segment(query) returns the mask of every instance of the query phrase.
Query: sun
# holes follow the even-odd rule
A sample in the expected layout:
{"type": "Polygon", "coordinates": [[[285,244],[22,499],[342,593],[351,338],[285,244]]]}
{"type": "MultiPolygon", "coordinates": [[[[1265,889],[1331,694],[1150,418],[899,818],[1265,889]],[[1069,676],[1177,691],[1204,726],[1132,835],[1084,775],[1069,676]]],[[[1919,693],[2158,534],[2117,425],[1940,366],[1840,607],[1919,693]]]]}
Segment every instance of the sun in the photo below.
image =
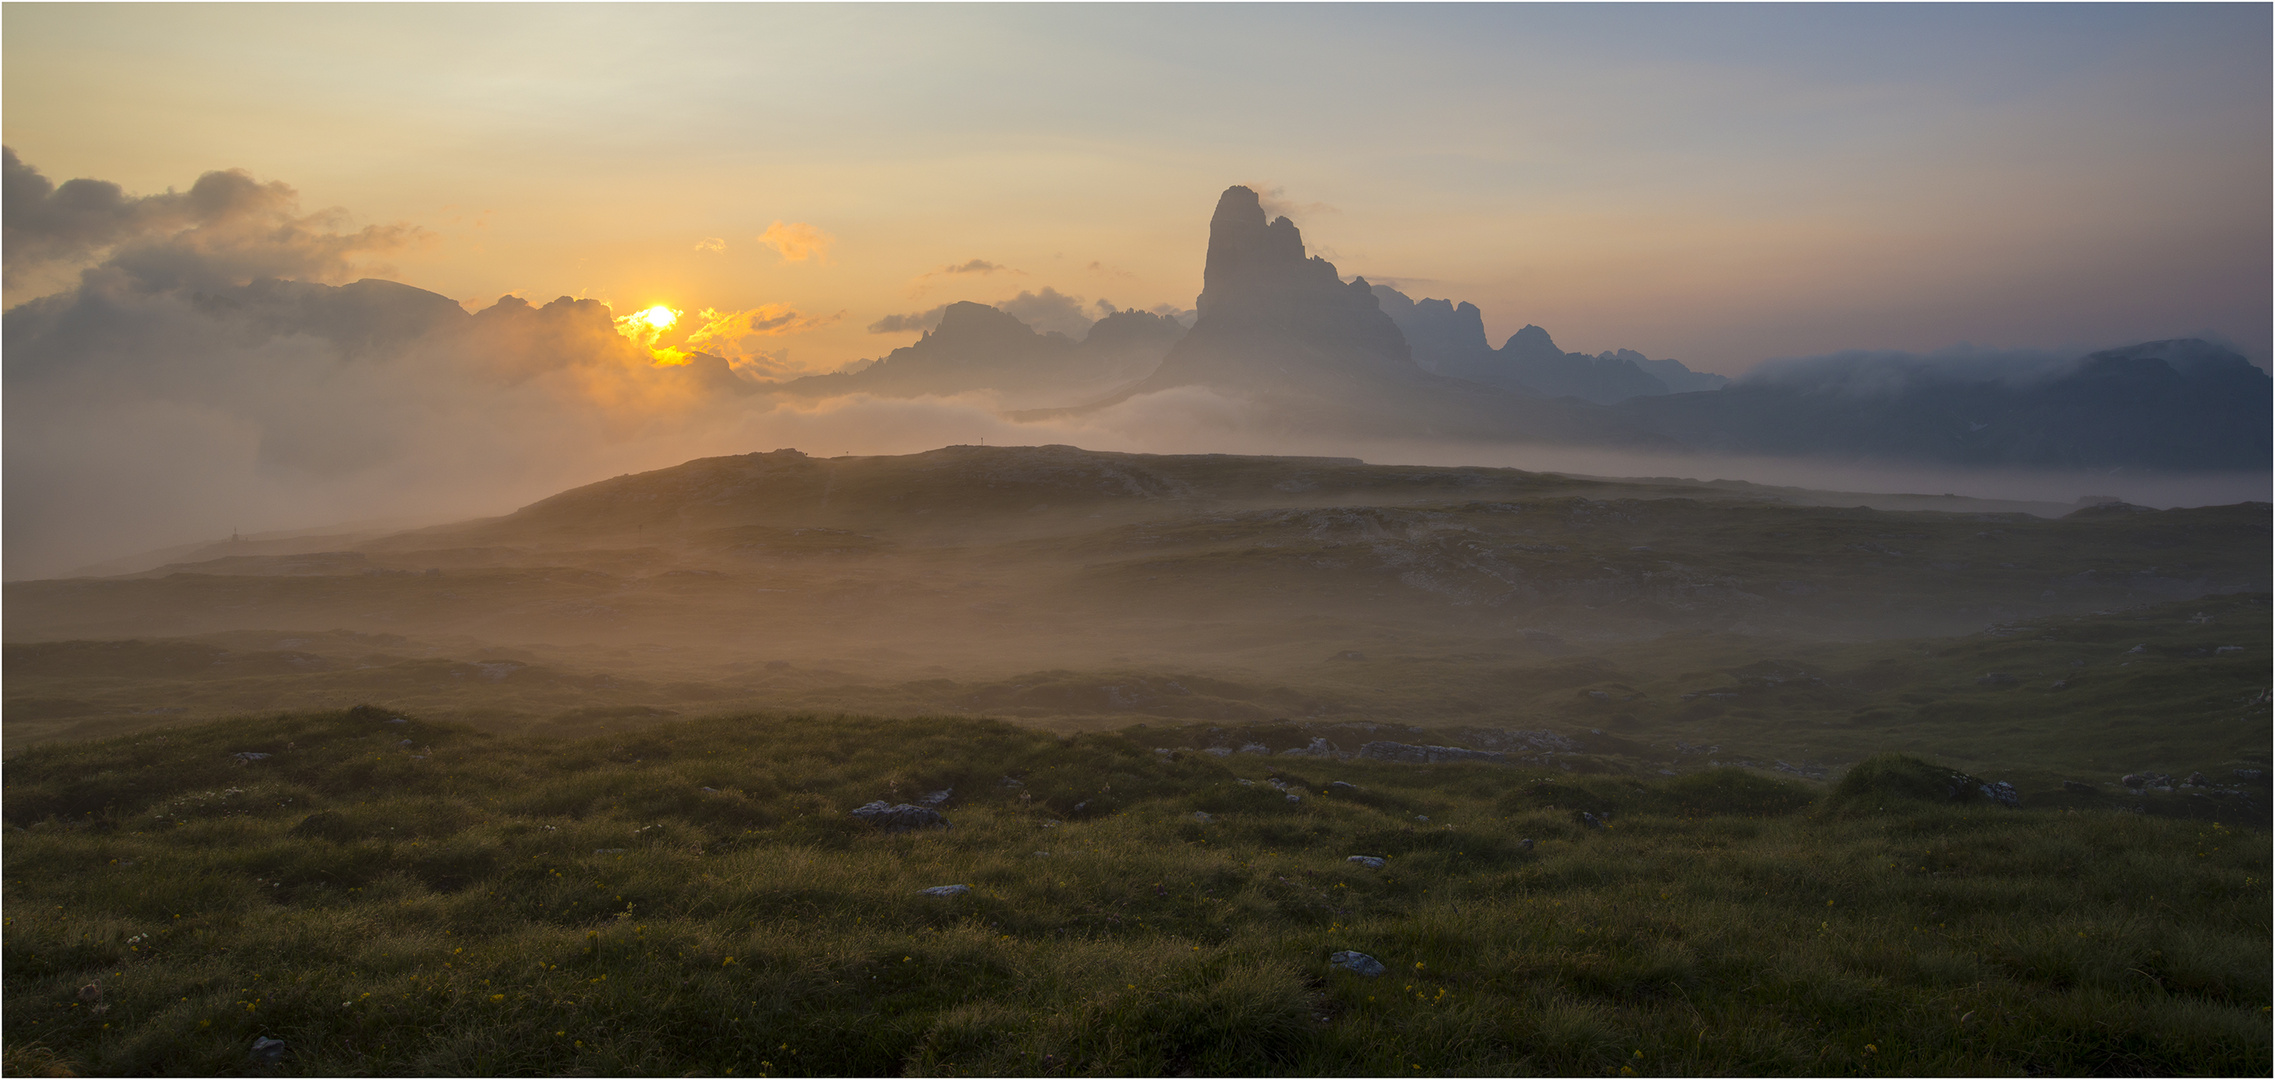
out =
{"type": "Polygon", "coordinates": [[[642,331],[648,334],[659,334],[675,325],[682,312],[660,304],[635,312],[618,320],[631,330],[642,331]]]}

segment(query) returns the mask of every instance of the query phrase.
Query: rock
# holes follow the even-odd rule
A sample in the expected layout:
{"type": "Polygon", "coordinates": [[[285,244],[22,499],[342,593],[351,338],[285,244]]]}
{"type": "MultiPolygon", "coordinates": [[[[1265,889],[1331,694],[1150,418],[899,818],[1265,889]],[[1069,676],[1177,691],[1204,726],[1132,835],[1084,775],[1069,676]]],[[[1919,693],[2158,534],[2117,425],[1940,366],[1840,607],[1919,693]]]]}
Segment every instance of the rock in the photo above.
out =
{"type": "Polygon", "coordinates": [[[2183,786],[2200,787],[2206,787],[2211,785],[2211,780],[2199,771],[2190,774],[2183,782],[2183,786]]]}
{"type": "Polygon", "coordinates": [[[2096,794],[2098,790],[2093,784],[2077,781],[2063,781],[2063,790],[2070,792],[2084,794],[2096,794]]]}
{"type": "Polygon", "coordinates": [[[969,886],[964,884],[951,884],[931,887],[920,890],[920,894],[929,897],[949,897],[965,895],[971,891],[969,886]]]}
{"type": "Polygon", "coordinates": [[[2147,652],[2145,644],[2138,644],[2127,651],[2127,654],[2143,654],[2147,652]]]}
{"type": "Polygon", "coordinates": [[[1329,791],[1341,794],[1355,793],[1365,790],[1358,786],[1344,781],[1332,781],[1328,786],[1329,791]]]}
{"type": "Polygon", "coordinates": [[[624,853],[628,850],[624,848],[601,848],[593,850],[595,855],[603,855],[620,854],[624,853]]]}
{"type": "Polygon", "coordinates": [[[1385,858],[1377,856],[1359,855],[1347,856],[1346,861],[1358,864],[1368,869],[1377,870],[1384,869],[1387,864],[1385,858]]]}
{"type": "Polygon", "coordinates": [[[1216,820],[1214,816],[1204,811],[1195,811],[1192,816],[1195,821],[1203,824],[1212,823],[1216,820]]]}
{"type": "Polygon", "coordinates": [[[949,788],[929,793],[919,798],[918,803],[927,807],[938,807],[953,797],[953,789],[949,788]]]}
{"type": "Polygon", "coordinates": [[[1281,751],[1279,756],[1286,756],[1320,758],[1332,758],[1336,756],[1336,750],[1324,737],[1313,737],[1307,746],[1281,751]]]}
{"type": "Polygon", "coordinates": [[[1435,763],[1470,760],[1501,762],[1506,760],[1506,755],[1496,751],[1482,751],[1434,745],[1413,745],[1387,741],[1377,741],[1364,744],[1358,753],[1361,758],[1393,762],[1416,763],[1435,763]]]}
{"type": "Polygon", "coordinates": [[[1426,823],[1431,819],[1426,815],[1416,815],[1416,821],[1426,823]]]}
{"type": "Polygon", "coordinates": [[[908,804],[893,805],[879,799],[849,812],[850,816],[893,833],[923,828],[950,828],[950,823],[938,812],[930,808],[908,804]]]}
{"type": "Polygon", "coordinates": [[[240,762],[254,762],[269,759],[272,755],[268,753],[258,752],[236,752],[231,757],[240,762]]]}
{"type": "Polygon", "coordinates": [[[283,1062],[289,1049],[283,1040],[259,1036],[252,1045],[249,1057],[250,1062],[257,1065],[271,1065],[283,1062]]]}
{"type": "Polygon", "coordinates": [[[2068,680],[2057,680],[2049,685],[2048,689],[2056,691],[2066,689],[2069,685],[2068,680]]]}
{"type": "Polygon", "coordinates": [[[1532,851],[1535,846],[1535,839],[1529,838],[1521,838],[1518,842],[1519,849],[1523,851],[1532,851]]]}
{"type": "Polygon", "coordinates": [[[1595,814],[1583,811],[1581,815],[1581,822],[1586,828],[1595,829],[1605,829],[1605,822],[1595,814]]]}
{"type": "Polygon", "coordinates": [[[1345,950],[1330,954],[1329,961],[1332,965],[1368,978],[1379,977],[1387,972],[1387,967],[1378,960],[1369,955],[1355,951],[1345,950]]]}
{"type": "Polygon", "coordinates": [[[1241,754],[1269,755],[1272,751],[1261,743],[1247,743],[1240,747],[1237,752],[1241,754]]]}
{"type": "Polygon", "coordinates": [[[409,721],[405,718],[397,717],[385,721],[389,724],[400,725],[407,725],[409,721]]]}
{"type": "Polygon", "coordinates": [[[1980,793],[2000,805],[2010,808],[2019,808],[2021,800],[2017,791],[2010,783],[2001,781],[1978,786],[1980,793]]]}
{"type": "Polygon", "coordinates": [[[2233,771],[2238,780],[2248,783],[2264,783],[2267,778],[2267,770],[2257,769],[2240,768],[2233,771]]]}
{"type": "Polygon", "coordinates": [[[80,1002],[93,1004],[102,1000],[102,992],[99,983],[91,982],[79,988],[76,996],[80,1002]]]}
{"type": "Polygon", "coordinates": [[[1293,803],[1298,803],[1302,801],[1302,796],[1298,793],[1291,791],[1285,794],[1286,801],[1293,803]]]}
{"type": "Polygon", "coordinates": [[[1228,747],[1209,747],[1203,752],[1216,756],[1222,757],[1231,755],[1234,751],[1228,747]]]}

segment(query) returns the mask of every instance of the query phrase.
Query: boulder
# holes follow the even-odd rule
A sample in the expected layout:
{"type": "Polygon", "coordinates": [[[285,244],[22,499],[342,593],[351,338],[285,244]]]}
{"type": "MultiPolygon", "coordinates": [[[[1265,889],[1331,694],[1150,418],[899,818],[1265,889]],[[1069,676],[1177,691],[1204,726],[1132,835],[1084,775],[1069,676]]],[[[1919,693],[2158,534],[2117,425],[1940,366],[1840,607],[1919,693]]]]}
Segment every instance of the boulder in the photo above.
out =
{"type": "Polygon", "coordinates": [[[1981,794],[2000,805],[2010,808],[2019,808],[2020,802],[2019,794],[2011,783],[2001,781],[1982,785],[1978,788],[1981,794]]]}
{"type": "Polygon", "coordinates": [[[950,822],[935,809],[911,804],[890,804],[879,799],[848,812],[856,819],[894,833],[926,828],[950,828],[950,822]]]}
{"type": "Polygon", "coordinates": [[[1367,954],[1355,951],[1345,950],[1332,953],[1328,960],[1332,965],[1368,978],[1379,977],[1387,972],[1387,967],[1380,961],[1367,954]]]}

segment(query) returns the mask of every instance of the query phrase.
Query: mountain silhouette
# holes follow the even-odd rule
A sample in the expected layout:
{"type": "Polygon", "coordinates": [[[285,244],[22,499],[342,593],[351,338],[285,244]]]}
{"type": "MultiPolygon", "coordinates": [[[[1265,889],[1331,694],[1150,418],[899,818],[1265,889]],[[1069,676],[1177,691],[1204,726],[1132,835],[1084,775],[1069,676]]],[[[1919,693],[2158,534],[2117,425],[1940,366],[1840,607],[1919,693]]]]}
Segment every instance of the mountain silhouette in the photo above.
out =
{"type": "Polygon", "coordinates": [[[2060,468],[2265,469],[2271,453],[2270,377],[2239,354],[2199,339],[2172,339],[2101,351],[2076,360],[1945,361],[1899,354],[1848,353],[1765,369],[1718,392],[1629,400],[1617,410],[1696,451],[1895,460],[1949,465],[2060,468]]]}
{"type": "Polygon", "coordinates": [[[1530,324],[1510,337],[1498,351],[1489,345],[1479,308],[1470,303],[1428,298],[1416,302],[1391,286],[1376,284],[1371,288],[1386,314],[1400,327],[1419,366],[1437,374],[1509,389],[1530,391],[1553,397],[1575,397],[1607,406],[1633,397],[1716,389],[1730,381],[1722,375],[1693,372],[1676,360],[1654,360],[1631,350],[1608,351],[1593,357],[1559,350],[1544,329],[1530,324]]]}
{"type": "Polygon", "coordinates": [[[1198,319],[1151,375],[1100,406],[1141,394],[1192,386],[1214,388],[1251,403],[1257,423],[1268,428],[1311,433],[1329,431],[1375,436],[1420,436],[1565,443],[1664,446],[1664,441],[1615,414],[1574,403],[1547,400],[1522,388],[1493,386],[1433,373],[1418,365],[1408,340],[1364,277],[1345,283],[1332,263],[1306,253],[1299,229],[1286,217],[1268,220],[1255,191],[1238,185],[1223,192],[1212,217],[1203,291],[1196,304],[1198,319]]]}
{"type": "Polygon", "coordinates": [[[1017,318],[997,308],[972,302],[948,304],[938,325],[914,344],[897,349],[866,369],[798,378],[779,387],[785,393],[816,396],[862,393],[883,397],[942,396],[977,390],[996,391],[1010,404],[1059,404],[1109,392],[1153,371],[1168,350],[1186,331],[1173,317],[1131,310],[1112,313],[1092,325],[1080,343],[1058,333],[1038,333],[1017,318]]]}

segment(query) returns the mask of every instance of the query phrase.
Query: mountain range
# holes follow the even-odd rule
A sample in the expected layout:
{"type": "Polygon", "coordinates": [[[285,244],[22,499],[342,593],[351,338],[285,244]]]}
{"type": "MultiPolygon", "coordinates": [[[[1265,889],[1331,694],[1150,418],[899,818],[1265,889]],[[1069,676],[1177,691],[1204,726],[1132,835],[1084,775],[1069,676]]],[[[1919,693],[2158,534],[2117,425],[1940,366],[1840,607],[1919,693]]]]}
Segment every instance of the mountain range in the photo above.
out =
{"type": "Polygon", "coordinates": [[[1393,287],[1342,278],[1333,264],[1306,253],[1299,229],[1286,217],[1268,220],[1256,192],[1236,185],[1221,196],[1214,214],[1196,322],[1186,331],[1161,316],[1137,335],[1114,323],[1144,316],[1129,311],[1102,321],[1082,344],[1032,331],[978,305],[865,373],[798,381],[795,392],[894,386],[904,393],[946,393],[1006,385],[1017,371],[1032,386],[1095,386],[1140,369],[1158,348],[1158,366],[1111,393],[1071,409],[1027,411],[1023,416],[1107,408],[1141,395],[1194,386],[1248,401],[1256,425],[1288,431],[1563,444],[1671,453],[1733,453],[1984,467],[2264,470],[2271,452],[2270,376],[2231,349],[2194,338],[2151,342],[2074,357],[2032,353],[1850,353],[1770,364],[1737,381],[1624,349],[1592,355],[1560,350],[1544,328],[1528,324],[1495,349],[1489,346],[1476,305],[1431,298],[1415,301],[1393,287]],[[1092,345],[1104,333],[1108,341],[1135,339],[1143,346],[1092,345]]]}

